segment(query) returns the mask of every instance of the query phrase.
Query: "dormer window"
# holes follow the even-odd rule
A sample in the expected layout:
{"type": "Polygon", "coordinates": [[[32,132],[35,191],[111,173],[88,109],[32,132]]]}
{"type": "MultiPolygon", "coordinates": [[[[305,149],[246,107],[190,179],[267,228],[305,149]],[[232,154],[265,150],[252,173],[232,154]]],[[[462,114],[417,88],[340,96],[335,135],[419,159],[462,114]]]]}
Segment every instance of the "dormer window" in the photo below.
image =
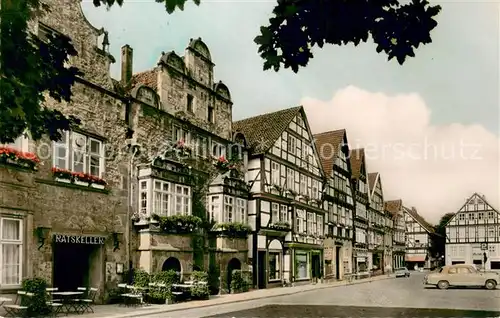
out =
{"type": "Polygon", "coordinates": [[[188,94],[187,97],[187,103],[186,107],[187,111],[188,112],[192,113],[193,111],[193,107],[194,97],[192,95],[188,94]]]}
{"type": "Polygon", "coordinates": [[[207,117],[208,122],[213,123],[214,123],[214,108],[212,106],[208,106],[208,110],[207,117]]]}

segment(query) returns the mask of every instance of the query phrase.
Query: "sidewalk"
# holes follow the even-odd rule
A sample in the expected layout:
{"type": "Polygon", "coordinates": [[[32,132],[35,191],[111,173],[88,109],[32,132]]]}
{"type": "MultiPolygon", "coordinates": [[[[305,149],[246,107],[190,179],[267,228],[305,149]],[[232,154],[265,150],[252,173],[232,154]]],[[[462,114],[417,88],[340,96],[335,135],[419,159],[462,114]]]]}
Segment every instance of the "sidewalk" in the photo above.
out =
{"type": "Polygon", "coordinates": [[[308,291],[343,286],[366,283],[374,281],[389,279],[394,278],[394,276],[382,275],[369,278],[356,280],[351,282],[343,281],[337,281],[326,283],[311,284],[292,287],[288,287],[253,290],[245,293],[237,294],[229,294],[218,296],[214,296],[209,300],[191,301],[176,304],[166,305],[152,305],[141,307],[132,308],[115,305],[99,305],[95,306],[93,314],[78,315],[78,317],[89,318],[117,318],[136,317],[162,313],[179,311],[198,308],[214,306],[231,303],[235,303],[260,299],[300,293],[308,291]]]}

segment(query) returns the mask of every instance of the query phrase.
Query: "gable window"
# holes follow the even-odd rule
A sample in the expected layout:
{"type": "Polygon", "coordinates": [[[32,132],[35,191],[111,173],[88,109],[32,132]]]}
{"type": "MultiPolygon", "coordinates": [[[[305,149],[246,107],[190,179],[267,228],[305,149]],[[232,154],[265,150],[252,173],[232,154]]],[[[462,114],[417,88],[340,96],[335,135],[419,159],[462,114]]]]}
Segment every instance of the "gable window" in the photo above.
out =
{"type": "Polygon", "coordinates": [[[296,148],[296,142],[297,142],[295,137],[290,135],[288,137],[288,151],[293,154],[295,154],[297,149],[296,148]]]}
{"type": "Polygon", "coordinates": [[[271,180],[273,185],[280,185],[280,165],[277,163],[273,161],[271,161],[271,180]]]}
{"type": "MultiPolygon", "coordinates": [[[[184,215],[191,215],[191,191],[190,187],[160,180],[153,180],[153,208],[150,214],[156,214],[161,216],[184,215]]],[[[141,192],[143,193],[142,187],[141,183],[141,192]]]]}
{"type": "Polygon", "coordinates": [[[247,203],[245,199],[240,198],[236,198],[236,205],[237,221],[243,223],[247,223],[246,213],[247,203]]]}
{"type": "Polygon", "coordinates": [[[214,123],[214,108],[212,106],[208,106],[207,117],[208,122],[213,123],[214,123]]]}
{"type": "Polygon", "coordinates": [[[0,286],[13,286],[21,284],[22,274],[22,245],[23,241],[22,230],[22,220],[11,218],[0,218],[0,261],[1,267],[0,286]]]}
{"type": "Polygon", "coordinates": [[[495,212],[492,211],[488,212],[488,219],[494,219],[494,213],[495,212]]]}
{"type": "Polygon", "coordinates": [[[62,169],[70,170],[74,172],[80,172],[85,173],[102,178],[104,173],[104,143],[100,140],[87,136],[81,133],[66,131],[68,132],[63,133],[61,141],[53,143],[53,166],[62,169]]]}
{"type": "Polygon", "coordinates": [[[233,197],[228,196],[224,196],[224,221],[229,223],[234,222],[233,209],[234,200],[233,197]]]}
{"type": "Polygon", "coordinates": [[[188,94],[187,97],[187,102],[186,109],[187,111],[192,113],[193,111],[193,107],[194,97],[192,95],[188,94]]]}

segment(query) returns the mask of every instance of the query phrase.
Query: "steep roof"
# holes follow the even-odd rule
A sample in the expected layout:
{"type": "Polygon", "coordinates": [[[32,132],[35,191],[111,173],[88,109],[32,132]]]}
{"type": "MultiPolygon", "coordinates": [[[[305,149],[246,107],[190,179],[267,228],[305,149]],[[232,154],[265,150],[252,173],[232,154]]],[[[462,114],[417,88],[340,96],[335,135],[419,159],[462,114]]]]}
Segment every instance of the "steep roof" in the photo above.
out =
{"type": "Polygon", "coordinates": [[[370,192],[370,193],[373,192],[377,180],[378,172],[374,172],[372,173],[368,173],[368,181],[370,192]]]}
{"type": "Polygon", "coordinates": [[[350,158],[352,173],[352,177],[356,179],[360,178],[362,162],[364,161],[365,152],[364,154],[364,148],[360,148],[358,149],[354,149],[350,151],[350,158]]]}
{"type": "Polygon", "coordinates": [[[158,85],[157,80],[157,74],[155,69],[150,69],[152,70],[149,70],[132,75],[131,83],[131,87],[133,87],[137,85],[138,84],[142,84],[156,90],[158,85]]]}
{"type": "Polygon", "coordinates": [[[395,216],[397,215],[400,210],[401,212],[402,206],[402,200],[400,199],[396,200],[384,201],[384,210],[395,216]]]}
{"type": "Polygon", "coordinates": [[[430,233],[434,233],[434,229],[432,225],[427,222],[417,211],[415,207],[410,208],[404,207],[404,211],[406,212],[417,222],[428,232],[430,233]]]}
{"type": "Polygon", "coordinates": [[[320,133],[313,136],[315,140],[316,149],[317,149],[320,155],[320,162],[326,175],[330,176],[331,174],[340,149],[344,145],[344,141],[346,133],[346,129],[338,130],[320,133]]]}
{"type": "Polygon", "coordinates": [[[450,218],[446,224],[446,226],[453,220],[456,218],[459,213],[463,212],[465,206],[470,202],[474,202],[479,199],[480,200],[484,201],[484,202],[491,210],[497,212],[495,213],[500,213],[497,209],[490,204],[484,195],[480,195],[480,194],[476,192],[472,194],[454,215],[454,216],[450,218]]]}
{"type": "Polygon", "coordinates": [[[289,108],[244,119],[233,123],[233,130],[243,133],[247,139],[248,144],[253,150],[253,154],[261,154],[267,152],[286,129],[294,118],[304,109],[301,105],[297,107],[289,108]]]}

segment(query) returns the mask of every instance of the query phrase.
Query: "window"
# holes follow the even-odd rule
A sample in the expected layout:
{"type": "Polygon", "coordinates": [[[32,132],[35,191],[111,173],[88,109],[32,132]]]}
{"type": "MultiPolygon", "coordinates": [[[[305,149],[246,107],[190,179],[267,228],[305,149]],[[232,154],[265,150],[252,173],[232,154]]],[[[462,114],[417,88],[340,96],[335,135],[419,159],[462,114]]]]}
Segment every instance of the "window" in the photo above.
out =
{"type": "Polygon", "coordinates": [[[316,180],[312,180],[312,198],[315,199],[319,199],[318,186],[318,181],[316,180]]]}
{"type": "Polygon", "coordinates": [[[306,176],[301,174],[300,177],[300,194],[304,194],[305,196],[307,189],[307,180],[306,176]]]}
{"type": "Polygon", "coordinates": [[[493,227],[489,227],[488,230],[488,237],[493,238],[495,237],[495,228],[493,227]]]}
{"type": "Polygon", "coordinates": [[[236,205],[237,221],[243,223],[247,223],[246,214],[246,209],[247,203],[245,199],[237,198],[236,199],[236,205]]]}
{"type": "Polygon", "coordinates": [[[143,214],[147,214],[148,202],[148,181],[141,181],[140,184],[140,199],[139,197],[140,203],[140,213],[143,214]]]}
{"type": "Polygon", "coordinates": [[[219,158],[226,155],[226,148],[222,145],[216,142],[212,142],[212,155],[219,158]]]}
{"type": "Polygon", "coordinates": [[[194,97],[192,95],[188,94],[187,97],[187,103],[186,107],[187,111],[192,113],[193,111],[193,103],[194,97]]]}
{"type": "Polygon", "coordinates": [[[288,145],[288,149],[290,153],[295,154],[297,149],[296,148],[296,138],[290,135],[289,134],[288,145]]]}
{"type": "Polygon", "coordinates": [[[280,262],[280,253],[269,252],[269,280],[277,280],[281,279],[280,262]]]}
{"type": "Polygon", "coordinates": [[[173,126],[173,134],[174,142],[182,141],[187,144],[189,144],[191,140],[189,131],[188,131],[177,126],[173,126]]]}
{"type": "Polygon", "coordinates": [[[321,215],[317,215],[317,234],[321,236],[323,235],[324,224],[323,221],[323,216],[321,215]]]}
{"type": "Polygon", "coordinates": [[[299,233],[304,233],[305,231],[304,223],[306,218],[305,217],[305,211],[303,210],[297,209],[296,212],[296,231],[299,233]]]}
{"type": "Polygon", "coordinates": [[[307,252],[303,252],[297,251],[295,254],[295,278],[298,279],[308,279],[309,277],[309,259],[308,254],[307,252]]]}
{"type": "Polygon", "coordinates": [[[279,204],[277,203],[272,203],[271,206],[271,222],[274,222],[272,223],[279,221],[279,204]]]}
{"type": "Polygon", "coordinates": [[[208,107],[207,118],[208,122],[213,123],[214,123],[214,108],[211,106],[208,107]]]}
{"type": "Polygon", "coordinates": [[[464,213],[460,213],[458,216],[460,221],[466,220],[465,219],[465,214],[464,213]]]}
{"type": "Polygon", "coordinates": [[[228,196],[224,196],[224,222],[228,222],[229,223],[234,222],[233,209],[233,204],[234,200],[233,197],[228,196]]]}
{"type": "Polygon", "coordinates": [[[457,271],[460,274],[470,274],[471,272],[469,268],[465,267],[459,267],[457,271]]]}
{"type": "Polygon", "coordinates": [[[161,216],[184,215],[191,215],[191,191],[190,187],[158,180],[154,180],[153,195],[154,201],[152,214],[156,214],[161,216]]]}
{"type": "Polygon", "coordinates": [[[495,212],[492,211],[488,212],[488,219],[494,219],[494,213],[495,212]]]}
{"type": "Polygon", "coordinates": [[[288,206],[286,205],[281,205],[280,208],[280,221],[283,222],[288,222],[288,206]]]}
{"type": "Polygon", "coordinates": [[[22,221],[18,219],[6,218],[1,218],[0,235],[0,243],[1,251],[0,256],[1,272],[2,274],[0,278],[0,286],[13,285],[17,285],[21,284],[22,268],[22,221]]]}
{"type": "Polygon", "coordinates": [[[80,133],[72,132],[67,132],[62,134],[62,139],[58,142],[54,142],[53,151],[53,165],[58,168],[70,170],[74,172],[81,172],[102,178],[104,171],[104,146],[103,142],[94,138],[86,136],[80,133]]]}
{"type": "Polygon", "coordinates": [[[307,215],[307,234],[311,235],[316,233],[316,214],[308,212],[307,215]]]}
{"type": "Polygon", "coordinates": [[[289,189],[293,190],[294,188],[294,172],[291,168],[287,168],[286,172],[287,176],[287,189],[289,189]]]}
{"type": "Polygon", "coordinates": [[[221,222],[220,217],[220,197],[218,196],[211,196],[210,200],[209,215],[209,220],[212,221],[221,222]]]}
{"type": "Polygon", "coordinates": [[[48,42],[48,39],[50,34],[53,36],[57,34],[59,34],[59,32],[51,28],[44,24],[39,22],[38,25],[38,36],[40,40],[44,42],[48,42]]]}
{"type": "Polygon", "coordinates": [[[271,161],[271,174],[272,184],[275,185],[280,185],[280,167],[278,163],[271,161]]]}

